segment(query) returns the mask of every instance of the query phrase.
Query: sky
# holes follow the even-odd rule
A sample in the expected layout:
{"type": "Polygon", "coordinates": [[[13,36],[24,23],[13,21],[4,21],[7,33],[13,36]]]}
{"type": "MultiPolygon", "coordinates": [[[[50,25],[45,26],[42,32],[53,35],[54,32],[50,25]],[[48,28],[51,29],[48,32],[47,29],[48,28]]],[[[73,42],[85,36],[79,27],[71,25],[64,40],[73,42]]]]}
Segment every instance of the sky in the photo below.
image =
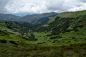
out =
{"type": "Polygon", "coordinates": [[[86,0],[0,0],[0,13],[42,13],[51,12],[55,12],[59,13],[67,11],[77,11],[86,10],[86,0]]]}

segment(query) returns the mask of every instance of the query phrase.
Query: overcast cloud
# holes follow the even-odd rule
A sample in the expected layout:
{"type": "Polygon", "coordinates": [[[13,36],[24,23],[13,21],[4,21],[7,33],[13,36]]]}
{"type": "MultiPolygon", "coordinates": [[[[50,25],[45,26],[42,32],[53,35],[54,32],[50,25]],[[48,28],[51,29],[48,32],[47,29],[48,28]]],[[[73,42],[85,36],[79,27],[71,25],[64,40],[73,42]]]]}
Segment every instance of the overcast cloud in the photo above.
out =
{"type": "Polygon", "coordinates": [[[9,0],[0,0],[0,13],[4,13],[7,12],[6,7],[5,9],[7,2],[8,4],[9,0]]]}
{"type": "Polygon", "coordinates": [[[58,13],[66,11],[73,11],[86,10],[86,0],[0,0],[0,13],[39,13],[52,12],[57,12],[58,13]]]}

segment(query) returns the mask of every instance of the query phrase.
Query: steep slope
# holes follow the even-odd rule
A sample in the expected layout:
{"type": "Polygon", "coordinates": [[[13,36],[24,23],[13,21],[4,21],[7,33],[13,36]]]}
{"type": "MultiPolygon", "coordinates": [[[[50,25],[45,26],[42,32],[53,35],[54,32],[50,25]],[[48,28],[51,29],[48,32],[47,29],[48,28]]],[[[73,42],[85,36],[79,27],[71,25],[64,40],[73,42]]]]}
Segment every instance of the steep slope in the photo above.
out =
{"type": "Polygon", "coordinates": [[[50,30],[55,27],[61,28],[59,26],[63,27],[66,26],[68,27],[73,24],[70,23],[76,24],[73,22],[76,22],[77,24],[78,20],[82,20],[83,17],[84,18],[86,14],[86,11],[78,11],[76,12],[66,12],[62,13],[55,17],[49,20],[44,24],[49,26],[47,27],[41,26],[46,29],[45,30],[45,31],[49,29],[46,28],[50,28],[50,30]],[[82,17],[82,18],[81,18],[81,17],[82,17]]]}
{"type": "Polygon", "coordinates": [[[21,18],[22,21],[28,22],[34,24],[36,24],[44,22],[46,20],[50,19],[50,18],[55,16],[59,14],[57,13],[52,12],[50,13],[46,13],[40,14],[28,15],[21,18]]]}
{"type": "MultiPolygon", "coordinates": [[[[46,38],[46,40],[49,40],[44,42],[47,42],[47,44],[52,45],[61,45],[68,44],[66,45],[73,43],[79,43],[85,41],[86,41],[86,11],[80,11],[76,12],[71,12],[73,13],[69,12],[65,13],[67,14],[63,13],[61,14],[53,18],[56,18],[52,20],[51,18],[49,21],[48,21],[43,25],[35,30],[35,32],[39,32],[35,34],[38,34],[37,37],[41,38],[39,37],[43,38],[41,39],[46,38]],[[48,44],[50,43],[51,41],[51,44],[48,44]],[[69,16],[70,13],[70,18],[69,16]],[[40,34],[41,36],[39,36],[40,34]],[[67,17],[64,17],[65,16],[67,17]]],[[[40,41],[41,42],[44,40],[40,41]]]]}

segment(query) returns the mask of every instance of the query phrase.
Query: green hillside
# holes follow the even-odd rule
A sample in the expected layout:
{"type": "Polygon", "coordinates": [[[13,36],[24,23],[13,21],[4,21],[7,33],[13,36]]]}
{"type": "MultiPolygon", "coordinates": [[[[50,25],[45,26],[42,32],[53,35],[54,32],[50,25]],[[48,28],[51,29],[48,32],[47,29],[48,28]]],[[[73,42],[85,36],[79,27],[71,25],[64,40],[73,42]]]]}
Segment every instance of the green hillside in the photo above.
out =
{"type": "Polygon", "coordinates": [[[82,11],[72,12],[66,12],[62,13],[59,15],[58,16],[62,18],[75,18],[79,16],[86,15],[86,10],[82,11]]]}
{"type": "Polygon", "coordinates": [[[3,56],[6,57],[6,56],[11,57],[9,56],[15,57],[19,57],[17,56],[22,57],[86,57],[86,11],[78,11],[76,12],[65,12],[60,14],[55,17],[50,19],[42,24],[33,26],[29,24],[28,23],[24,23],[21,25],[18,24],[13,22],[0,22],[0,46],[1,50],[0,51],[1,51],[0,56],[3,57],[3,56]],[[15,33],[10,33],[9,31],[5,31],[9,29],[9,30],[13,30],[17,32],[21,33],[21,35],[15,35],[15,33]],[[27,26],[29,25],[29,27],[27,26]],[[5,30],[3,30],[4,28],[5,30]],[[25,34],[26,32],[26,36],[25,34]],[[25,27],[27,28],[24,28],[25,27]]]}
{"type": "Polygon", "coordinates": [[[38,39],[41,39],[36,42],[36,43],[40,42],[41,43],[44,45],[46,44],[51,45],[57,45],[55,46],[62,45],[68,45],[74,43],[79,43],[85,41],[86,41],[86,37],[85,39],[86,35],[86,15],[83,13],[86,13],[86,11],[80,11],[76,12],[71,12],[73,13],[69,12],[67,12],[71,14],[69,15],[74,15],[74,16],[73,18],[69,17],[71,18],[67,17],[64,18],[59,16],[66,15],[65,13],[61,13],[61,14],[51,19],[41,26],[34,31],[37,32],[33,34],[37,34],[34,36],[38,39]],[[76,14],[77,12],[78,14],[78,15],[76,14]],[[78,16],[76,17],[75,18],[76,15],[78,16]],[[45,44],[42,43],[45,42],[45,44]]]}

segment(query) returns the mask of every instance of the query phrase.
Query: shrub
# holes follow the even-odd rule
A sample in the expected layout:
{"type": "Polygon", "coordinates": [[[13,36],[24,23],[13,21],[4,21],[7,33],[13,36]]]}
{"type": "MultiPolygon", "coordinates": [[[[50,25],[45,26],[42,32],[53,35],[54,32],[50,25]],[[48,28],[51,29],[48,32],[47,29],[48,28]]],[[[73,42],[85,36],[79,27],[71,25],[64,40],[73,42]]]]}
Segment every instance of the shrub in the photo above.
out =
{"type": "Polygon", "coordinates": [[[8,41],[13,44],[18,45],[15,41],[8,41]]]}
{"type": "Polygon", "coordinates": [[[3,40],[5,39],[1,40],[0,41],[2,43],[7,43],[7,40],[3,40]]]}

